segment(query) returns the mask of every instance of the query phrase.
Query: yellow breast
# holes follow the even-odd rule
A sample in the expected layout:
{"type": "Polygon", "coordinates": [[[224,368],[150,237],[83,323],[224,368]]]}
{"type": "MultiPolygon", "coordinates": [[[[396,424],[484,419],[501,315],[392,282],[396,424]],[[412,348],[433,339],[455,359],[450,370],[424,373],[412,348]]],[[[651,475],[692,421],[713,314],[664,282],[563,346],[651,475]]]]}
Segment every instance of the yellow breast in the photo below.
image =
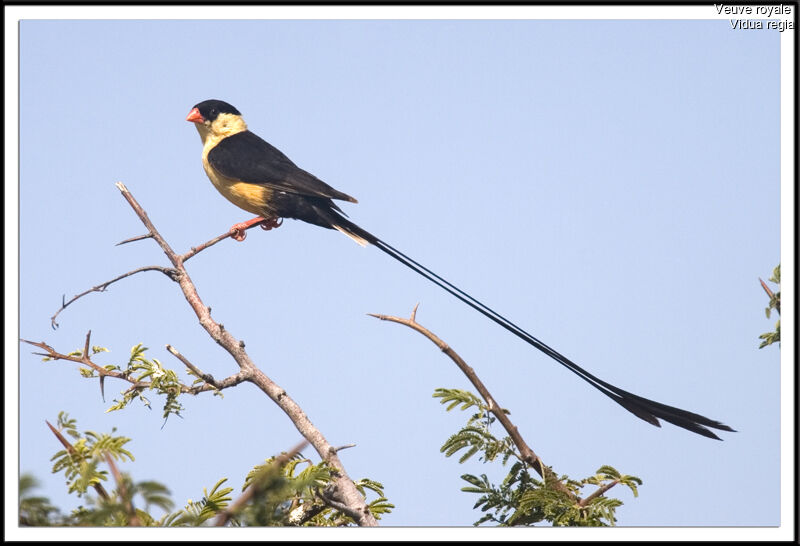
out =
{"type": "Polygon", "coordinates": [[[242,209],[257,215],[264,216],[272,216],[269,205],[269,201],[273,191],[263,186],[238,181],[227,178],[216,172],[208,163],[204,157],[203,164],[204,169],[215,188],[226,198],[231,202],[242,209]]]}

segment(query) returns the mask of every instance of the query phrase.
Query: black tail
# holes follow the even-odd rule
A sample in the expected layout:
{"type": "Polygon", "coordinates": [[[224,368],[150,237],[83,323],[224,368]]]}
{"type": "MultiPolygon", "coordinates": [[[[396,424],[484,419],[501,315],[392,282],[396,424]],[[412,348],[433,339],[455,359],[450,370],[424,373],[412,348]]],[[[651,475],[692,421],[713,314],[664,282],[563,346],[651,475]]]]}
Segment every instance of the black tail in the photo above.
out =
{"type": "Polygon", "coordinates": [[[316,209],[325,217],[331,220],[332,226],[360,243],[364,241],[371,243],[390,256],[432,282],[555,360],[635,415],[653,425],[660,427],[659,418],[703,436],[719,440],[720,438],[706,427],[727,431],[736,432],[731,427],[701,415],[644,398],[614,386],[596,377],[487,306],[406,255],[335,212],[316,209]]]}

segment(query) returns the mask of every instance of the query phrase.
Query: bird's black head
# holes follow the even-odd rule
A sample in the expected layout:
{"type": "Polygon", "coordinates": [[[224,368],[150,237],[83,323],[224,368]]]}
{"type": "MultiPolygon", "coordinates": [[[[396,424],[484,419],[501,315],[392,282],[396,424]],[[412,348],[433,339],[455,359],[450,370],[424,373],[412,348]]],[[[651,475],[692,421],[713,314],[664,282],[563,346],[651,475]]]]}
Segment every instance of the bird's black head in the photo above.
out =
{"type": "MultiPolygon", "coordinates": [[[[198,121],[208,121],[212,122],[221,114],[231,114],[240,116],[241,114],[235,107],[223,101],[214,99],[210,99],[199,103],[194,106],[190,114],[190,118],[196,111],[203,118],[198,121]]],[[[196,121],[193,119],[186,119],[190,121],[196,121]]]]}

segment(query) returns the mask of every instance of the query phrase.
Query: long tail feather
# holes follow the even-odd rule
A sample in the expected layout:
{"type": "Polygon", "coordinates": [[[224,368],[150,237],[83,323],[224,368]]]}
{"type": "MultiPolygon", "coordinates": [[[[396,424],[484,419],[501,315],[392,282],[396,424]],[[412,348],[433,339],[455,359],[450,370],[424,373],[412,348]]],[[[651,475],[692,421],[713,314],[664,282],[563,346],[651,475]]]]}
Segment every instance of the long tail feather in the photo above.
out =
{"type": "Polygon", "coordinates": [[[369,242],[396,260],[445,290],[460,300],[555,360],[636,416],[656,426],[660,426],[659,418],[703,436],[718,440],[722,440],[706,427],[727,431],[736,432],[732,428],[720,422],[689,411],[650,400],[621,389],[596,377],[492,309],[390,245],[333,211],[324,211],[324,215],[330,218],[333,227],[363,245],[363,241],[369,242]]]}

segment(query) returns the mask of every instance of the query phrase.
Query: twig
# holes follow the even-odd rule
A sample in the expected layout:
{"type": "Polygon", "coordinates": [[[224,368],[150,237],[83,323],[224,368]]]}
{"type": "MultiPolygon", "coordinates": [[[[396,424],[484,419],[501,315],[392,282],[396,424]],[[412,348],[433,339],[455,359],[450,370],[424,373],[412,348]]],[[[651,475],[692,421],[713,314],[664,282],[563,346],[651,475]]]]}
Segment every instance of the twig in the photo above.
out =
{"type": "Polygon", "coordinates": [[[146,239],[151,238],[152,238],[152,234],[148,233],[146,234],[129,238],[122,241],[116,244],[115,246],[120,246],[128,243],[146,239]]]}
{"type": "Polygon", "coordinates": [[[133,506],[132,499],[128,497],[128,492],[122,476],[112,458],[110,454],[106,451],[105,458],[107,463],[117,484],[118,493],[128,517],[128,526],[141,526],[141,522],[133,506]]]}
{"type": "Polygon", "coordinates": [[[68,301],[64,301],[62,296],[62,305],[51,318],[51,327],[56,330],[59,326],[55,319],[64,309],[77,300],[86,295],[93,292],[102,292],[106,290],[108,286],[122,279],[141,272],[150,271],[159,271],[172,278],[175,273],[174,269],[167,268],[153,265],[138,268],[127,272],[112,279],[91,288],[73,297],[68,301]]]}
{"type": "MultiPolygon", "coordinates": [[[[214,379],[212,375],[203,373],[200,369],[195,366],[179,352],[175,348],[168,344],[166,345],[166,349],[183,363],[186,367],[190,369],[193,374],[200,378],[213,387],[218,390],[220,389],[218,382],[214,379]]],[[[242,380],[244,380],[243,376],[242,380]]]]}
{"type": "Polygon", "coordinates": [[[599,488],[591,494],[578,502],[580,507],[586,507],[591,501],[600,496],[616,485],[621,482],[618,480],[613,480],[599,488]]]}
{"type": "Polygon", "coordinates": [[[762,287],[769,297],[770,299],[774,297],[773,293],[766,283],[760,278],[759,277],[759,281],[762,287]]]}
{"type": "Polygon", "coordinates": [[[552,480],[558,490],[570,496],[574,501],[579,499],[560,481],[551,469],[547,467],[523,439],[518,429],[511,421],[508,415],[496,401],[474,371],[452,348],[437,336],[416,321],[416,315],[419,304],[414,307],[410,319],[380,314],[368,314],[380,320],[393,322],[404,325],[424,335],[452,360],[467,377],[485,401],[489,410],[499,421],[511,438],[520,453],[521,458],[527,463],[542,477],[547,481],[552,480]]]}
{"type": "MultiPolygon", "coordinates": [[[[77,300],[93,292],[104,292],[108,286],[122,279],[144,271],[159,271],[176,281],[177,269],[158,266],[145,266],[127,272],[74,296],[68,302],[62,296],[62,305],[51,318],[51,325],[55,330],[59,326],[55,319],[64,309],[77,300]]],[[[237,232],[229,230],[206,242],[192,248],[182,255],[176,255],[159,234],[159,244],[175,266],[183,263],[200,252],[223,240],[234,236],[237,232]]],[[[126,239],[116,244],[118,246],[132,242],[147,239],[156,238],[157,232],[144,211],[135,200],[122,183],[118,181],[117,186],[145,224],[149,229],[148,233],[126,239]]],[[[242,228],[242,230],[250,229],[261,224],[255,223],[242,228]]]]}
{"type": "Polygon", "coordinates": [[[189,251],[179,256],[180,261],[184,262],[200,252],[212,246],[225,239],[233,236],[233,232],[228,231],[210,240],[195,247],[191,247],[189,251]]]}
{"type": "Polygon", "coordinates": [[[214,524],[216,526],[223,526],[238,512],[256,495],[262,491],[264,485],[259,478],[265,476],[272,471],[280,469],[305,447],[308,443],[305,439],[291,450],[278,456],[268,467],[261,470],[260,475],[253,480],[250,485],[240,497],[230,506],[219,514],[214,524]]]}
{"type": "MultiPolygon", "coordinates": [[[[770,299],[771,301],[775,298],[774,294],[765,282],[760,278],[759,279],[760,283],[762,287],[770,299]]],[[[780,313],[780,302],[779,300],[775,302],[775,307],[779,315],[780,313]]]]}
{"type": "MultiPolygon", "coordinates": [[[[47,357],[56,360],[64,360],[85,365],[98,372],[101,382],[101,395],[102,393],[102,382],[106,376],[120,379],[132,384],[129,390],[137,389],[142,390],[149,388],[151,386],[151,382],[135,380],[125,373],[107,369],[91,361],[88,355],[88,349],[89,337],[92,331],[88,331],[86,345],[82,356],[74,356],[61,353],[50,346],[43,342],[35,342],[24,339],[19,340],[23,342],[44,349],[47,353],[33,353],[38,355],[47,357]]],[[[220,390],[239,383],[247,378],[240,378],[238,373],[237,375],[222,381],[218,381],[216,386],[208,385],[204,385],[192,387],[179,383],[181,392],[189,394],[196,394],[214,389],[220,390]]]]}

